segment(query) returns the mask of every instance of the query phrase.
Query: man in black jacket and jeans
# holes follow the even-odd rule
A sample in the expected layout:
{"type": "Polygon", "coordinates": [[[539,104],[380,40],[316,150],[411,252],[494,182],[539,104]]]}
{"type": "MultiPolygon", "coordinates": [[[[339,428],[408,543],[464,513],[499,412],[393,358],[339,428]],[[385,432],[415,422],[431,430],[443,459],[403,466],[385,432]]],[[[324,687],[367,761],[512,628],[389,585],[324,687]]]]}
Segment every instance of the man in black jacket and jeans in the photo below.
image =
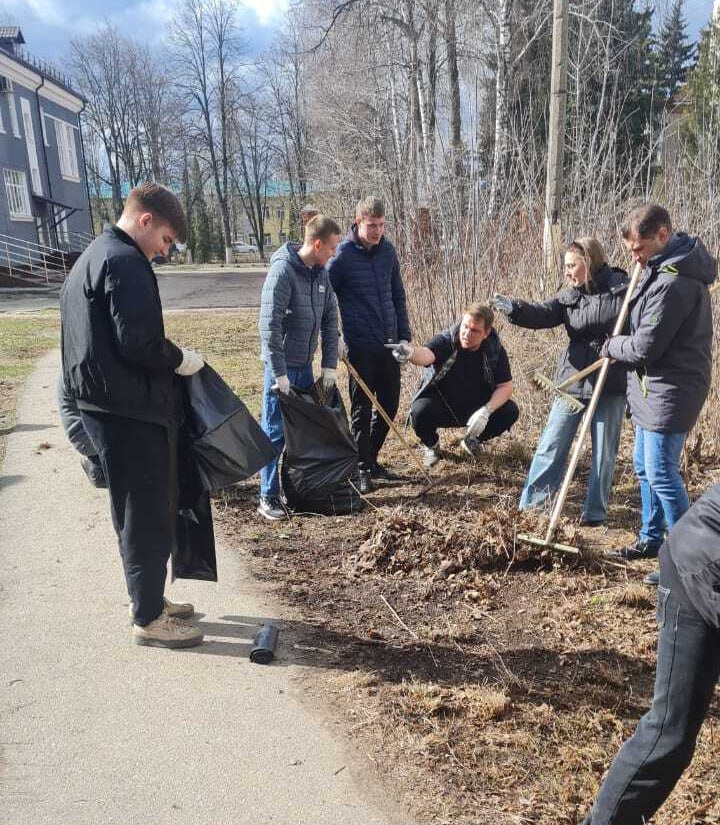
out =
{"type": "MultiPolygon", "coordinates": [[[[336,256],[328,264],[331,282],[336,294],[341,314],[347,357],[391,419],[396,415],[400,396],[400,366],[385,345],[410,340],[411,334],[399,262],[393,245],[384,237],[385,227],[384,205],[378,198],[369,197],[356,204],[356,221],[346,239],[338,247],[336,256]]],[[[371,477],[385,479],[394,477],[376,460],[389,430],[382,417],[378,416],[360,386],[351,378],[350,385],[352,432],[359,450],[360,493],[372,490],[371,477]]]]}
{"type": "Polygon", "coordinates": [[[174,375],[190,375],[202,368],[204,361],[195,351],[179,348],[165,337],[161,303],[157,283],[150,261],[158,255],[166,256],[173,241],[186,239],[186,223],[180,203],[170,191],[156,184],[146,184],[131,191],[119,222],[92,242],[76,262],[61,291],[63,378],[66,392],[75,399],[84,427],[98,455],[109,490],[113,523],[118,537],[133,619],[133,637],[137,644],[167,647],[189,647],[203,641],[200,630],[182,619],[193,615],[193,605],[172,603],[164,598],[166,568],[173,544],[177,507],[177,437],[179,402],[174,375]]]}
{"type": "MultiPolygon", "coordinates": [[[[642,522],[638,541],[614,553],[628,560],[656,557],[664,536],[688,509],[689,499],[679,468],[681,453],[688,431],[695,425],[710,388],[713,326],[711,301],[708,288],[716,278],[716,263],[699,238],[673,231],[669,214],[661,205],[647,203],[633,210],[623,226],[624,243],[635,258],[644,268],[630,306],[630,333],[609,338],[600,353],[630,368],[627,381],[627,400],[635,430],[634,466],[640,483],[642,522]]],[[[657,585],[657,571],[645,578],[646,584],[657,585]]]]}
{"type": "Polygon", "coordinates": [[[691,761],[702,724],[714,695],[720,671],[720,485],[714,485],[693,505],[676,524],[660,550],[660,579],[657,604],[658,638],[655,688],[651,708],[640,721],[634,734],[622,747],[612,764],[599,790],[591,812],[583,825],[644,825],[665,801],[691,761]]]}

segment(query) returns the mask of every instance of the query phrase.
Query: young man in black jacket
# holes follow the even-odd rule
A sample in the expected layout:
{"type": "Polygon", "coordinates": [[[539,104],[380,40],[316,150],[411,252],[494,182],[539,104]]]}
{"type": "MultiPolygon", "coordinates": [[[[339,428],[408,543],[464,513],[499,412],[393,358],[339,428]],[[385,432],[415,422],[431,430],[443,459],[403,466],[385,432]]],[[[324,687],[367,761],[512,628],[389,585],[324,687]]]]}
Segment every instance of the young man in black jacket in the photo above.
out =
{"type": "Polygon", "coordinates": [[[119,222],[92,242],[78,259],[61,290],[62,354],[64,390],[75,400],[87,435],[96,449],[109,490],[113,522],[118,538],[133,618],[133,634],[136,644],[169,647],[188,647],[202,642],[200,629],[182,620],[194,614],[192,604],[173,604],[164,598],[166,568],[172,547],[177,513],[177,466],[176,451],[179,403],[175,375],[191,375],[203,367],[203,359],[191,350],[179,348],[165,337],[160,296],[150,261],[158,255],[166,256],[173,241],[186,239],[186,223],[180,203],[170,191],[156,184],[146,184],[131,191],[119,222]]]}
{"type": "Polygon", "coordinates": [[[667,798],[691,761],[700,729],[714,695],[720,671],[720,485],[714,485],[678,521],[660,550],[660,579],[657,604],[658,638],[655,688],[651,709],[641,719],[633,736],[622,746],[600,788],[591,812],[583,825],[644,825],[667,798]]]}
{"type": "Polygon", "coordinates": [[[494,313],[490,307],[474,302],[465,308],[461,321],[452,327],[437,334],[424,347],[401,343],[392,348],[393,357],[401,364],[408,362],[424,367],[423,382],[411,404],[410,416],[415,430],[422,443],[423,458],[426,467],[431,468],[440,458],[438,428],[468,427],[462,445],[464,450],[474,458],[479,454],[480,444],[509,430],[519,418],[518,406],[511,400],[513,388],[511,371],[506,351],[493,327],[494,313]]]}
{"type": "MultiPolygon", "coordinates": [[[[688,509],[689,499],[679,468],[681,453],[688,431],[695,425],[710,388],[713,326],[711,301],[708,288],[716,278],[716,263],[699,238],[673,231],[669,214],[663,207],[648,202],[632,211],[622,228],[625,245],[644,269],[631,303],[629,334],[608,338],[600,353],[630,368],[627,383],[627,400],[635,430],[634,466],[640,483],[642,506],[642,524],[637,542],[614,553],[628,560],[656,557],[665,534],[688,509]]],[[[657,571],[645,578],[647,584],[657,585],[657,571]]]]}

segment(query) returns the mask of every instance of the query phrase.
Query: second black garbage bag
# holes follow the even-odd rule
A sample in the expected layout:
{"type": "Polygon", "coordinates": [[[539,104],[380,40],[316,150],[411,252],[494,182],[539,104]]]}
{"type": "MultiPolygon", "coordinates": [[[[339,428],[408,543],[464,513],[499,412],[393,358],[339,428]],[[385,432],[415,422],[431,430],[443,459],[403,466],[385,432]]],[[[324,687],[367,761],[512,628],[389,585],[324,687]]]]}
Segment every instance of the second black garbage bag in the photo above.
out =
{"type": "Polygon", "coordinates": [[[360,511],[365,504],[357,491],[359,481],[357,448],[351,435],[343,403],[338,390],[334,389],[325,404],[320,401],[321,388],[317,385],[306,392],[293,387],[289,394],[280,393],[279,398],[284,428],[285,446],[280,462],[280,476],[283,493],[289,507],[295,511],[331,515],[346,515],[360,511]]]}

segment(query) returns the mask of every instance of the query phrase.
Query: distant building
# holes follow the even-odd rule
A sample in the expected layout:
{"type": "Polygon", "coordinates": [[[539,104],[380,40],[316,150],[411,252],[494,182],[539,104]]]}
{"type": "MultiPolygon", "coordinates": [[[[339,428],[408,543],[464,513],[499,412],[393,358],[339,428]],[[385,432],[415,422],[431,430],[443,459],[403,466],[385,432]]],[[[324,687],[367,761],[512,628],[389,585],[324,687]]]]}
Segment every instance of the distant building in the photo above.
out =
{"type": "Polygon", "coordinates": [[[86,102],[72,87],[68,80],[50,66],[34,58],[23,50],[24,38],[19,27],[0,26],[0,234],[21,241],[67,250],[82,248],[92,235],[92,229],[79,118],[86,102]]]}

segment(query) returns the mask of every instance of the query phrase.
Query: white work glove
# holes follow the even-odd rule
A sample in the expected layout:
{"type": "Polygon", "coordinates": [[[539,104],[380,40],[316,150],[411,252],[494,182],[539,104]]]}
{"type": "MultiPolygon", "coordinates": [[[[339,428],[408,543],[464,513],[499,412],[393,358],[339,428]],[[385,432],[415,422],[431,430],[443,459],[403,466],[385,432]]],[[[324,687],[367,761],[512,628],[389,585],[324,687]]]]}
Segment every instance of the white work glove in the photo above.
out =
{"type": "Polygon", "coordinates": [[[498,311],[507,316],[511,315],[513,311],[513,306],[512,301],[509,297],[495,293],[490,300],[491,305],[498,311]]]}
{"type": "Polygon", "coordinates": [[[321,373],[321,377],[323,389],[325,392],[329,392],[335,387],[336,381],[336,369],[322,368],[321,373]]]}
{"type": "Polygon", "coordinates": [[[483,406],[472,414],[468,420],[467,425],[467,430],[466,435],[475,438],[479,437],[484,431],[490,418],[491,412],[487,406],[483,406]]]}
{"type": "Polygon", "coordinates": [[[414,347],[410,345],[407,341],[401,341],[393,347],[391,351],[394,358],[398,363],[402,365],[408,362],[412,357],[414,353],[414,347]]]}
{"type": "Polygon", "coordinates": [[[344,335],[340,335],[338,341],[338,360],[343,361],[347,359],[349,351],[344,339],[344,335]]]}
{"type": "Polygon", "coordinates": [[[290,390],[290,383],[287,375],[276,376],[276,382],[272,389],[278,388],[277,389],[284,394],[289,394],[290,390]]]}
{"type": "Polygon", "coordinates": [[[181,348],[183,359],[179,366],[175,369],[175,373],[181,376],[190,376],[198,372],[205,364],[204,360],[198,353],[191,349],[181,348]]]}

